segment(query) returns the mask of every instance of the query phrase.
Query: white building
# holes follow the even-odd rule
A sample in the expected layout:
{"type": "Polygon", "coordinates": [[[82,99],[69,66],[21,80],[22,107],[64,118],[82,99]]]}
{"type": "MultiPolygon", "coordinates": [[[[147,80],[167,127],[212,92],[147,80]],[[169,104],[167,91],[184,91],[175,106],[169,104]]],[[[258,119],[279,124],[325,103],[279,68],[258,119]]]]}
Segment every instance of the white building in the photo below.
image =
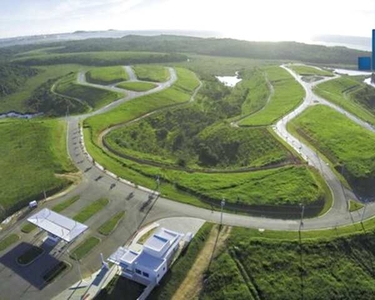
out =
{"type": "Polygon", "coordinates": [[[179,247],[179,243],[183,236],[183,234],[165,229],[166,228],[160,228],[159,230],[146,240],[141,250],[137,252],[128,248],[123,247],[119,247],[116,252],[111,255],[108,260],[120,266],[122,270],[122,276],[123,276],[146,285],[159,283],[160,281],[167,271],[170,263],[179,247]]]}

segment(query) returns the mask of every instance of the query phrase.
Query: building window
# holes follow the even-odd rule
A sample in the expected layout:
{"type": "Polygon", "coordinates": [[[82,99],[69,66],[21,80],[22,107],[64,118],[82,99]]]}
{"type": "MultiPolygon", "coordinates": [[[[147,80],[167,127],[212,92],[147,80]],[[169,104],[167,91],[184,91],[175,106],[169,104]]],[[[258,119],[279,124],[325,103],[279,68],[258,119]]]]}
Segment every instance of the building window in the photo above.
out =
{"type": "Polygon", "coordinates": [[[135,269],[135,271],[137,274],[141,274],[142,273],[139,269],[135,269]]]}
{"type": "Polygon", "coordinates": [[[149,278],[149,274],[145,272],[143,272],[143,276],[147,278],[149,278]]]}
{"type": "Polygon", "coordinates": [[[163,267],[163,271],[165,271],[165,267],[163,267]]]}
{"type": "Polygon", "coordinates": [[[160,274],[158,274],[157,277],[160,277],[160,274]]]}

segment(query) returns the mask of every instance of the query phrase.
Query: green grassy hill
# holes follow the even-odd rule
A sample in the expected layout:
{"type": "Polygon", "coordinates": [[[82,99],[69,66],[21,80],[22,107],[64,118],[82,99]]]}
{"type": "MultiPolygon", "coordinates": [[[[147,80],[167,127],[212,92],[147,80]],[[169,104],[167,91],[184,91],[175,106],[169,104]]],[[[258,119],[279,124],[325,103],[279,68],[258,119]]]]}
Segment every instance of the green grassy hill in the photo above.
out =
{"type": "Polygon", "coordinates": [[[91,107],[95,109],[99,108],[119,99],[125,95],[113,92],[108,90],[92,87],[85,85],[81,85],[76,83],[76,79],[77,75],[75,73],[71,73],[63,78],[57,83],[55,91],[60,94],[79,99],[85,102],[91,107]]]}
{"type": "Polygon", "coordinates": [[[140,92],[143,91],[147,91],[152,89],[156,87],[156,85],[152,83],[144,82],[122,82],[117,85],[117,87],[122,88],[128,90],[140,92]]]}
{"type": "Polygon", "coordinates": [[[138,65],[133,67],[133,69],[136,75],[139,80],[157,82],[164,82],[168,80],[170,75],[169,76],[169,72],[165,67],[159,66],[138,65]]]}
{"type": "Polygon", "coordinates": [[[365,84],[360,82],[354,78],[347,76],[342,76],[342,77],[328,81],[318,85],[314,90],[315,93],[320,96],[342,107],[365,121],[375,125],[375,90],[365,84]]]}
{"type": "Polygon", "coordinates": [[[371,195],[374,190],[375,170],[375,134],[361,127],[343,115],[328,107],[320,105],[318,105],[306,110],[291,122],[292,125],[300,135],[306,139],[321,151],[329,159],[330,159],[339,172],[343,171],[345,176],[351,184],[354,189],[366,195],[371,195]]]}
{"type": "Polygon", "coordinates": [[[129,78],[127,73],[123,67],[121,66],[116,66],[112,67],[108,67],[96,68],[91,70],[86,73],[86,78],[88,82],[104,85],[112,84],[128,80],[129,78]]]}
{"type": "Polygon", "coordinates": [[[280,67],[269,67],[265,69],[269,80],[274,89],[274,93],[269,101],[264,108],[264,109],[246,118],[240,122],[240,126],[251,126],[270,125],[295,108],[302,102],[304,95],[304,91],[300,84],[296,81],[290,73],[280,67]]]}
{"type": "Polygon", "coordinates": [[[0,169],[3,170],[0,174],[0,193],[1,219],[28,204],[29,201],[43,198],[43,189],[49,195],[58,191],[67,186],[69,182],[65,179],[57,177],[54,174],[62,174],[75,171],[75,168],[70,161],[66,152],[66,126],[64,122],[55,120],[2,120],[0,123],[0,134],[2,142],[2,146],[0,149],[0,169]]]}

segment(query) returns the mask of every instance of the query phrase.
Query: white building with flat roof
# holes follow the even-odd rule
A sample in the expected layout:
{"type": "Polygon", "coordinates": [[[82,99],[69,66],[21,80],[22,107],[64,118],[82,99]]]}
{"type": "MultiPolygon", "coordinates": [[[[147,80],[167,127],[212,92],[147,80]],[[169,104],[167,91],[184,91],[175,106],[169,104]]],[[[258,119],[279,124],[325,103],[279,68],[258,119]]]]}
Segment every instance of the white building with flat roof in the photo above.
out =
{"type": "Polygon", "coordinates": [[[120,266],[122,270],[122,276],[123,276],[146,285],[159,283],[160,281],[167,271],[170,263],[179,247],[179,243],[184,235],[161,227],[157,232],[147,239],[140,251],[135,251],[125,247],[119,247],[116,252],[111,255],[108,260],[120,266]]]}

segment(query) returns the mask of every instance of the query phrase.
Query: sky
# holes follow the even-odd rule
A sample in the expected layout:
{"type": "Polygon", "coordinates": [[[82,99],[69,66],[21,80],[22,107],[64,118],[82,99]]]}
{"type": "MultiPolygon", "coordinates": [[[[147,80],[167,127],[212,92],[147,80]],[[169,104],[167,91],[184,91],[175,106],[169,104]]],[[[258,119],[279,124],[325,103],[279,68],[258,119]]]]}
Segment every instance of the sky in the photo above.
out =
{"type": "Polygon", "coordinates": [[[249,0],[0,0],[0,38],[19,36],[69,32],[80,30],[105,30],[109,29],[128,30],[200,30],[220,32],[227,37],[250,40],[259,40],[280,41],[285,40],[308,41],[313,36],[319,34],[349,35],[354,36],[370,37],[372,28],[375,28],[375,0],[314,0],[310,1],[296,0],[261,0],[257,1],[249,0]]]}

